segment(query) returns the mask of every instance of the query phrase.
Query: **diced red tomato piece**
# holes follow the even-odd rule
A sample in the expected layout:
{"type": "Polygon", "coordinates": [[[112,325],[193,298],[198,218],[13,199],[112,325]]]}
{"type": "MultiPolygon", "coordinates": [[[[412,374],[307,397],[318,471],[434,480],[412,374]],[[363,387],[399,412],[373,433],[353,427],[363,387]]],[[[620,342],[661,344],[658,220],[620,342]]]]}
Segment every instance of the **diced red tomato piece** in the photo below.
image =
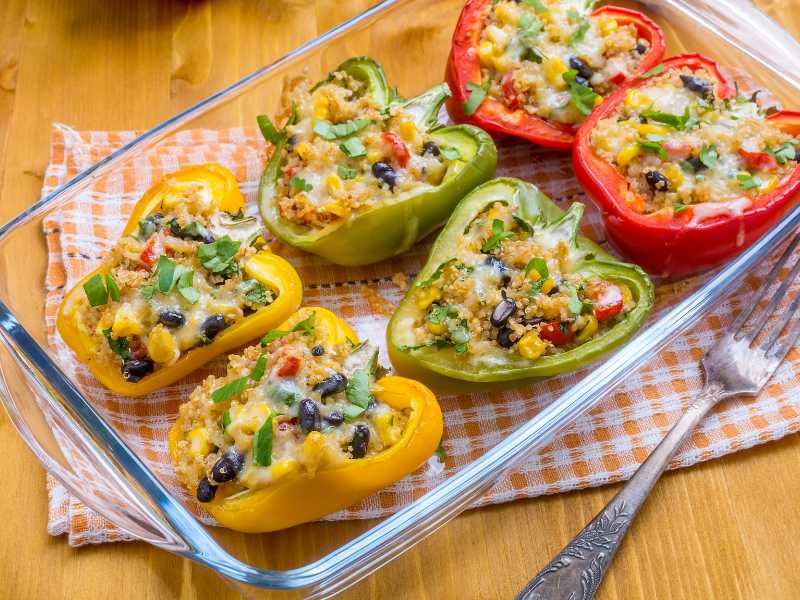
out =
{"type": "Polygon", "coordinates": [[[396,133],[389,131],[382,133],[383,138],[390,146],[395,159],[401,167],[405,167],[410,159],[410,155],[406,146],[400,137],[396,133]]]}
{"type": "Polygon", "coordinates": [[[162,247],[160,236],[154,235],[149,241],[140,255],[140,261],[146,265],[151,266],[156,262],[163,252],[163,245],[162,247]]]}
{"type": "Polygon", "coordinates": [[[592,285],[589,290],[589,295],[594,304],[594,314],[598,321],[603,321],[611,318],[621,312],[623,307],[623,297],[621,289],[617,285],[604,281],[592,285]]]}
{"type": "Polygon", "coordinates": [[[277,372],[278,375],[282,377],[287,377],[296,375],[299,370],[300,366],[300,358],[293,356],[289,356],[280,367],[277,372]]]}
{"type": "Polygon", "coordinates": [[[519,108],[518,92],[517,92],[513,76],[513,72],[509,71],[502,77],[501,84],[504,96],[506,100],[506,104],[511,110],[515,110],[519,108]]]}
{"type": "Polygon", "coordinates": [[[610,78],[611,82],[616,85],[620,85],[626,81],[627,77],[625,73],[625,72],[620,71],[610,78]]]}
{"type": "Polygon", "coordinates": [[[575,332],[569,327],[569,322],[567,321],[562,322],[554,321],[543,324],[540,329],[540,337],[558,346],[567,344],[573,340],[575,336],[575,332]]]}
{"type": "Polygon", "coordinates": [[[291,165],[293,166],[287,166],[284,171],[286,179],[291,179],[296,173],[299,169],[299,166],[295,165],[291,165]]]}
{"type": "Polygon", "coordinates": [[[689,157],[692,152],[692,147],[688,142],[666,141],[662,144],[670,159],[683,159],[689,157]]]}
{"type": "Polygon", "coordinates": [[[739,148],[738,153],[749,169],[770,171],[776,169],[778,165],[774,156],[766,152],[750,152],[741,148],[739,148]]]}

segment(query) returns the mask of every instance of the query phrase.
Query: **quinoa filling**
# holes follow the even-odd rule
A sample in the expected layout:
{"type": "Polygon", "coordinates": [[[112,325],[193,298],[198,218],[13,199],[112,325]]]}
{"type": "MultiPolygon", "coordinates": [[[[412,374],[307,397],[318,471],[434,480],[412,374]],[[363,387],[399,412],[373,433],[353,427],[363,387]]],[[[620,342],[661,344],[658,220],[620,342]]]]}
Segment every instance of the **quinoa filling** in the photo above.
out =
{"type": "Polygon", "coordinates": [[[209,376],[180,408],[183,435],[178,445],[177,475],[191,489],[196,489],[199,501],[209,502],[221,487],[225,497],[248,490],[266,487],[291,474],[313,477],[318,469],[345,464],[348,460],[372,457],[397,443],[403,435],[411,409],[397,410],[375,397],[376,380],[384,370],[377,364],[377,348],[369,342],[360,343],[326,344],[317,337],[313,313],[288,331],[273,331],[266,335],[261,345],[246,348],[242,355],[230,356],[227,374],[221,378],[209,376]]]}
{"type": "Polygon", "coordinates": [[[90,333],[97,353],[102,361],[118,364],[125,379],[135,383],[156,370],[172,365],[187,351],[209,343],[223,330],[253,312],[273,302],[274,294],[256,279],[248,278],[243,269],[243,261],[257,252],[256,240],[261,230],[253,217],[216,211],[210,190],[204,183],[174,184],[174,189],[163,199],[161,212],[151,214],[140,221],[136,233],[119,239],[107,261],[108,270],[105,275],[96,275],[83,284],[86,294],[78,311],[79,326],[90,333]]]}
{"type": "Polygon", "coordinates": [[[523,109],[529,114],[560,123],[572,125],[580,123],[604,97],[633,73],[650,47],[648,41],[639,37],[635,26],[621,23],[609,15],[591,16],[593,3],[582,0],[538,0],[534,2],[515,2],[507,0],[491,4],[478,49],[483,81],[490,82],[487,95],[507,105],[511,110],[523,109]]]}
{"type": "Polygon", "coordinates": [[[277,183],[276,200],[281,217],[299,226],[317,230],[340,226],[348,220],[374,208],[394,202],[410,194],[433,188],[443,181],[449,164],[460,158],[457,148],[440,147],[416,122],[414,113],[398,103],[383,109],[367,91],[366,84],[342,71],[332,73],[330,80],[315,87],[304,76],[289,81],[282,97],[283,114],[281,120],[286,122],[287,142],[282,149],[283,167],[277,183]]]}
{"type": "Polygon", "coordinates": [[[585,343],[611,328],[636,306],[628,286],[572,270],[568,240],[557,238],[549,228],[537,228],[504,203],[494,202],[472,221],[455,256],[441,265],[427,281],[418,282],[415,300],[420,314],[412,326],[416,344],[403,349],[408,350],[424,347],[452,347],[458,355],[517,354],[529,360],[566,351],[585,343]]]}
{"type": "Polygon", "coordinates": [[[637,212],[648,214],[666,209],[677,214],[691,207],[694,219],[717,215],[720,211],[739,212],[753,206],[754,199],[775,189],[797,166],[799,140],[773,126],[766,118],[768,112],[758,105],[757,94],[722,100],[715,95],[714,77],[705,70],[674,69],[653,78],[640,88],[629,90],[620,106],[613,115],[598,122],[591,135],[592,147],[599,156],[615,165],[629,182],[626,203],[637,212]]]}

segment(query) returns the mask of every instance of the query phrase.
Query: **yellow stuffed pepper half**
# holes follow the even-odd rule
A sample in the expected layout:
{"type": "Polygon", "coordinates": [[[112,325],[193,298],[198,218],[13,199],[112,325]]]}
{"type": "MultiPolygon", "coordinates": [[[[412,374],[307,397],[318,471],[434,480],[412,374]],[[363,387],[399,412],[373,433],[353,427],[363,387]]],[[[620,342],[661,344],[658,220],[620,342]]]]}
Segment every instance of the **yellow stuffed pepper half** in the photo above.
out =
{"type": "Polygon", "coordinates": [[[263,338],[261,344],[246,348],[241,355],[231,355],[225,377],[208,377],[181,407],[179,416],[170,433],[169,446],[178,477],[222,526],[245,532],[264,532],[278,530],[313,520],[347,507],[415,470],[433,454],[441,439],[444,421],[434,393],[417,381],[384,374],[377,361],[378,349],[367,341],[360,343],[351,328],[334,314],[323,308],[303,308],[263,338]]]}
{"type": "Polygon", "coordinates": [[[255,217],[244,215],[244,199],[231,172],[217,163],[191,166],[166,176],[147,191],[137,203],[122,234],[105,262],[68,291],[58,311],[57,329],[64,340],[103,385],[114,392],[129,396],[142,396],[184,377],[216,356],[251,341],[296,311],[302,299],[302,285],[292,265],[268,250],[255,217]]]}

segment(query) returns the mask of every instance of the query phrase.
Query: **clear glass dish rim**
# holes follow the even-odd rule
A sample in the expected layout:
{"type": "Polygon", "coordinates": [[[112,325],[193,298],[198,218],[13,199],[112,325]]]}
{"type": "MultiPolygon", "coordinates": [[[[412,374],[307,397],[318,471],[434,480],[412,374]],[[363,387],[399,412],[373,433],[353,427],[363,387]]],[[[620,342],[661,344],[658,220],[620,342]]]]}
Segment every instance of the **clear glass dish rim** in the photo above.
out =
{"type": "MultiPolygon", "coordinates": [[[[160,482],[152,471],[134,454],[17,319],[0,298],[0,340],[29,379],[39,382],[39,391],[56,411],[68,409],[80,434],[104,456],[110,469],[124,472],[136,481],[136,490],[120,477],[130,494],[146,498],[154,508],[151,525],[164,532],[164,539],[147,541],[212,568],[220,574],[246,584],[269,589],[306,589],[312,597],[323,597],[343,590],[390,561],[467,508],[502,474],[599,401],[629,373],[644,364],[651,354],[671,341],[732,290],[735,284],[800,225],[800,204],[750,248],[710,278],[708,282],[653,323],[563,395],[497,445],[430,492],[323,557],[301,567],[285,570],[265,570],[252,567],[229,554],[160,482]],[[49,383],[46,390],[41,384],[41,375],[49,383]]],[[[50,193],[0,227],[0,242],[68,194],[79,192],[138,149],[153,144],[191,120],[240,95],[284,65],[410,0],[384,0],[225,88],[148,130],[50,193]]],[[[733,34],[719,15],[743,15],[772,35],[759,44],[731,42],[800,92],[799,80],[790,73],[800,73],[800,45],[774,21],[744,0],[717,0],[712,7],[683,0],[667,0],[663,3],[707,27],[716,27],[719,34],[733,34]]],[[[26,429],[0,372],[0,397],[17,428],[40,461],[48,467],[47,454],[26,429]]]]}

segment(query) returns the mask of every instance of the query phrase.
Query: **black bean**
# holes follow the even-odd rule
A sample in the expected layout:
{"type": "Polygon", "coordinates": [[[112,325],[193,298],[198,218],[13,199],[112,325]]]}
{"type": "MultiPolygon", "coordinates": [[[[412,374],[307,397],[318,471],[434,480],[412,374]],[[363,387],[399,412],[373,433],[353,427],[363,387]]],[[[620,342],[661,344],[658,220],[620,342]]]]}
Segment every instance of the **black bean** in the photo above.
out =
{"type": "Polygon", "coordinates": [[[713,97],[713,89],[711,83],[705,79],[685,74],[681,74],[680,77],[683,83],[684,87],[706,98],[713,97]]]}
{"type": "Polygon", "coordinates": [[[361,423],[355,426],[353,435],[350,444],[352,458],[362,458],[366,455],[368,447],[370,434],[369,428],[361,423]]]}
{"type": "Polygon", "coordinates": [[[122,366],[122,374],[125,380],[134,383],[138,382],[147,375],[153,372],[154,368],[154,362],[148,359],[130,359],[125,361],[122,366]]]}
{"type": "Polygon", "coordinates": [[[647,45],[640,41],[640,42],[637,43],[636,48],[637,53],[641,55],[646,53],[648,49],[647,45]]]}
{"type": "Polygon", "coordinates": [[[648,171],[645,175],[646,182],[654,192],[666,192],[669,188],[669,181],[666,176],[658,171],[648,171]]]}
{"type": "Polygon", "coordinates": [[[325,348],[321,345],[315,345],[311,350],[311,354],[314,356],[322,356],[325,352],[325,348]]]}
{"type": "Polygon", "coordinates": [[[339,411],[332,411],[328,416],[324,417],[325,421],[331,425],[336,426],[341,425],[344,421],[344,415],[339,411]]]}
{"type": "Polygon", "coordinates": [[[579,76],[587,80],[587,86],[588,84],[588,80],[593,76],[594,72],[583,60],[576,56],[572,56],[569,60],[569,67],[577,71],[578,71],[579,76]]]}
{"type": "Polygon", "coordinates": [[[500,275],[503,287],[511,281],[511,269],[500,259],[491,255],[485,259],[484,264],[485,264],[493,269],[500,275]]]}
{"type": "Polygon", "coordinates": [[[287,138],[286,143],[289,148],[294,147],[297,143],[297,137],[294,135],[292,135],[287,138]]]}
{"type": "Polygon", "coordinates": [[[385,183],[392,191],[396,184],[397,174],[393,167],[389,164],[383,161],[379,161],[372,164],[371,171],[374,177],[385,183]]]}
{"type": "Polygon", "coordinates": [[[553,296],[559,292],[559,286],[554,286],[548,293],[547,295],[549,296],[553,296]]]}
{"type": "Polygon", "coordinates": [[[440,150],[436,143],[432,141],[428,141],[423,144],[422,151],[422,155],[430,154],[433,156],[440,156],[440,150]]]}
{"type": "Polygon", "coordinates": [[[512,331],[509,327],[502,327],[499,331],[497,337],[497,344],[504,348],[509,348],[513,346],[515,342],[511,339],[512,331]]]}
{"type": "Polygon", "coordinates": [[[699,157],[690,157],[685,161],[690,165],[694,172],[699,172],[707,168],[705,164],[701,160],[699,157]]]}
{"type": "Polygon", "coordinates": [[[227,326],[223,315],[219,314],[215,314],[206,318],[201,325],[200,330],[201,335],[210,340],[214,339],[227,326]]]}
{"type": "Polygon", "coordinates": [[[299,406],[299,421],[301,429],[304,433],[308,433],[312,431],[319,431],[321,427],[320,411],[316,403],[312,399],[306,398],[301,400],[299,406]]]}
{"type": "Polygon", "coordinates": [[[796,150],[794,160],[798,162],[800,162],[800,150],[796,150]]]}
{"type": "Polygon", "coordinates": [[[648,119],[644,115],[640,115],[639,118],[640,123],[644,124],[648,123],[648,119]]]}
{"type": "Polygon", "coordinates": [[[324,379],[314,386],[313,391],[318,392],[323,398],[333,394],[341,392],[345,390],[347,383],[347,377],[341,373],[336,373],[324,379]]]}
{"type": "Polygon", "coordinates": [[[517,308],[515,301],[513,299],[505,297],[505,294],[502,300],[497,304],[492,313],[490,319],[492,326],[496,327],[500,327],[504,326],[510,317],[513,316],[517,308]]]}
{"type": "Polygon", "coordinates": [[[198,501],[205,503],[210,502],[215,496],[217,488],[206,478],[203,478],[198,484],[196,494],[198,501]]]}
{"type": "Polygon", "coordinates": [[[159,322],[167,328],[177,328],[183,326],[185,323],[185,316],[177,310],[168,309],[160,313],[159,318],[159,322]]]}
{"type": "Polygon", "coordinates": [[[245,461],[244,457],[235,447],[231,447],[221,458],[219,458],[212,468],[211,476],[214,482],[219,483],[224,483],[233,480],[242,469],[245,461]]]}

